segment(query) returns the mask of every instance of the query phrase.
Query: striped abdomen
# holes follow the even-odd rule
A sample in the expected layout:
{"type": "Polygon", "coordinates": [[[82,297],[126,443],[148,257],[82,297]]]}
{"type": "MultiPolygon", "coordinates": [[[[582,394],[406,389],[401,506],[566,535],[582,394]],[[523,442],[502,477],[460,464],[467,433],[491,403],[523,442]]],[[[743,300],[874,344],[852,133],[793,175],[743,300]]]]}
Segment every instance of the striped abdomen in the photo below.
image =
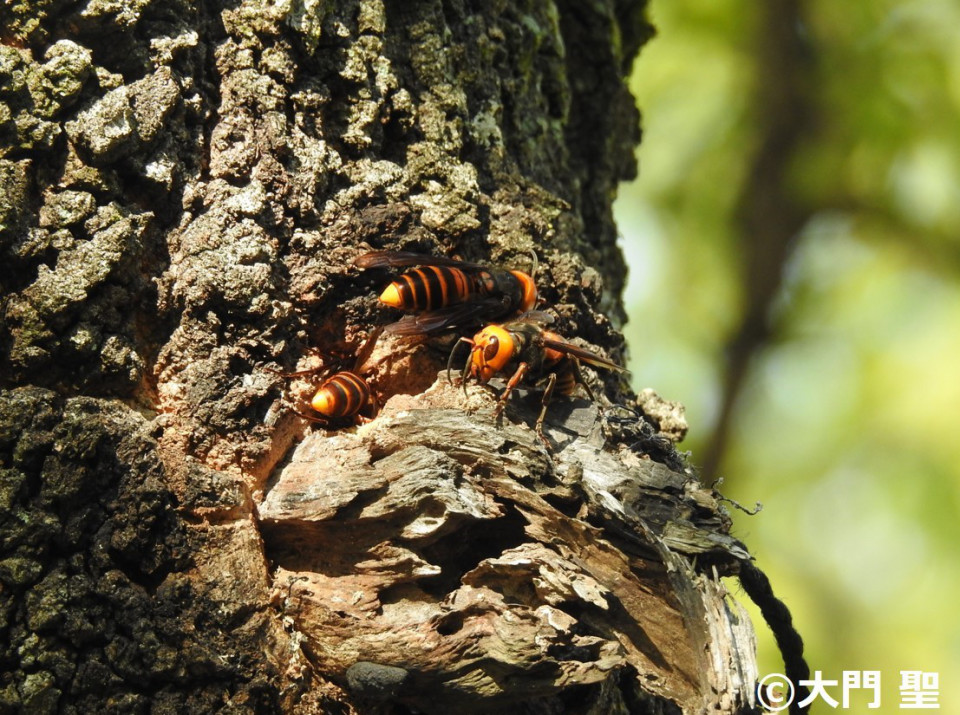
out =
{"type": "Polygon", "coordinates": [[[473,276],[455,267],[427,265],[402,274],[384,290],[380,297],[382,302],[393,307],[409,311],[425,311],[434,310],[461,302],[478,292],[479,287],[473,276]]]}
{"type": "Polygon", "coordinates": [[[338,418],[352,416],[358,413],[370,399],[370,391],[366,382],[358,376],[350,372],[339,372],[323,382],[311,401],[312,408],[322,415],[329,418],[338,418]]]}
{"type": "Polygon", "coordinates": [[[567,396],[571,395],[575,390],[576,386],[580,383],[575,364],[571,359],[565,357],[563,361],[556,369],[556,383],[554,389],[556,393],[567,396]]]}

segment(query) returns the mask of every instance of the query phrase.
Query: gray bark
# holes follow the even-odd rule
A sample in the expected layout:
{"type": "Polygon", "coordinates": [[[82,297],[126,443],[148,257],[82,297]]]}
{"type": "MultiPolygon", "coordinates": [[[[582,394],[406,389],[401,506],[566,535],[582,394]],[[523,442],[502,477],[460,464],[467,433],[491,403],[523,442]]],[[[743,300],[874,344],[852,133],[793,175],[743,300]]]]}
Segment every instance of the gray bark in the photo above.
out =
{"type": "Polygon", "coordinates": [[[752,631],[717,579],[746,557],[713,493],[697,483],[672,445],[685,428],[677,409],[649,394],[636,402],[616,376],[591,377],[598,403],[560,399],[548,418],[549,451],[529,428],[533,417],[520,395],[497,425],[489,389],[452,390],[438,374],[450,345],[383,340],[365,369],[384,407],[368,426],[328,431],[306,424],[290,409],[313,389],[308,378],[287,381],[273,372],[309,366],[315,350],[347,360],[383,313],[375,298],[378,277],[354,270],[351,260],[370,247],[434,252],[523,269],[533,249],[540,259],[539,288],[560,332],[616,359],[622,357],[622,263],[609,207],[618,182],[633,175],[638,116],[623,83],[637,49],[650,34],[641,6],[628,2],[351,2],[206,5],[163,0],[116,4],[93,0],[85,4],[7,2],[0,11],[0,281],[3,290],[0,413],[0,711],[341,712],[482,712],[508,705],[526,712],[737,712],[752,699],[752,631]]]}

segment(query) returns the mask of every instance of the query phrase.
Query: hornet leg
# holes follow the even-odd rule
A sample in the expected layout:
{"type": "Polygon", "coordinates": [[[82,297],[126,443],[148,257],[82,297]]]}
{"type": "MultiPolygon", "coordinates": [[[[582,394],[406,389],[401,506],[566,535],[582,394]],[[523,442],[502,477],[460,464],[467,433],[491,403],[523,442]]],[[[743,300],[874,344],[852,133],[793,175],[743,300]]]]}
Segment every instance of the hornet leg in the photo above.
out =
{"type": "Polygon", "coordinates": [[[548,450],[552,450],[550,445],[543,432],[542,427],[546,412],[551,399],[552,395],[557,379],[556,373],[550,373],[547,384],[542,399],[542,407],[535,426],[535,430],[540,439],[547,446],[548,450]]]}
{"type": "Polygon", "coordinates": [[[584,380],[579,365],[579,361],[575,359],[571,359],[572,367],[575,381],[583,387],[591,401],[596,401],[594,396],[590,388],[584,380]]]}
{"type": "Polygon", "coordinates": [[[494,414],[494,418],[499,418],[504,410],[511,391],[519,384],[529,369],[529,365],[522,361],[516,371],[507,383],[505,388],[499,399],[494,414]]]}

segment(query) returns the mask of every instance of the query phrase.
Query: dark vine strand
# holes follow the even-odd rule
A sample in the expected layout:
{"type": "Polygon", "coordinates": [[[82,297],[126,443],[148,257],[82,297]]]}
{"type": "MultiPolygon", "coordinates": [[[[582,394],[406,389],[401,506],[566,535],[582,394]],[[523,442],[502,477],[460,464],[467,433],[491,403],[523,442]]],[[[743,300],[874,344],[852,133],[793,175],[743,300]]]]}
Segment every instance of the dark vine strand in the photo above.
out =
{"type": "Polygon", "coordinates": [[[790,713],[796,715],[808,712],[809,705],[801,707],[797,704],[804,700],[809,693],[808,689],[800,685],[800,681],[808,680],[810,675],[809,667],[803,656],[803,640],[793,625],[792,617],[787,606],[774,595],[769,579],[756,565],[747,560],[740,563],[740,583],[748,595],[759,608],[774,636],[784,662],[785,674],[795,687],[795,697],[790,707],[790,713]]]}

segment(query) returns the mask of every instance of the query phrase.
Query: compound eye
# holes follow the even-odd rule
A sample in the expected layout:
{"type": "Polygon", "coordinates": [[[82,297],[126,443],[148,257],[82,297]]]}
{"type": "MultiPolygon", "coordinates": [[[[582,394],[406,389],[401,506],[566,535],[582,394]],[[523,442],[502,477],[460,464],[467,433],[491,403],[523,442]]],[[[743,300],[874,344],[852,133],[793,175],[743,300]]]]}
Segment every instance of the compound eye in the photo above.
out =
{"type": "Polygon", "coordinates": [[[500,349],[498,337],[491,336],[484,348],[483,354],[485,362],[492,362],[496,357],[500,349]]]}

